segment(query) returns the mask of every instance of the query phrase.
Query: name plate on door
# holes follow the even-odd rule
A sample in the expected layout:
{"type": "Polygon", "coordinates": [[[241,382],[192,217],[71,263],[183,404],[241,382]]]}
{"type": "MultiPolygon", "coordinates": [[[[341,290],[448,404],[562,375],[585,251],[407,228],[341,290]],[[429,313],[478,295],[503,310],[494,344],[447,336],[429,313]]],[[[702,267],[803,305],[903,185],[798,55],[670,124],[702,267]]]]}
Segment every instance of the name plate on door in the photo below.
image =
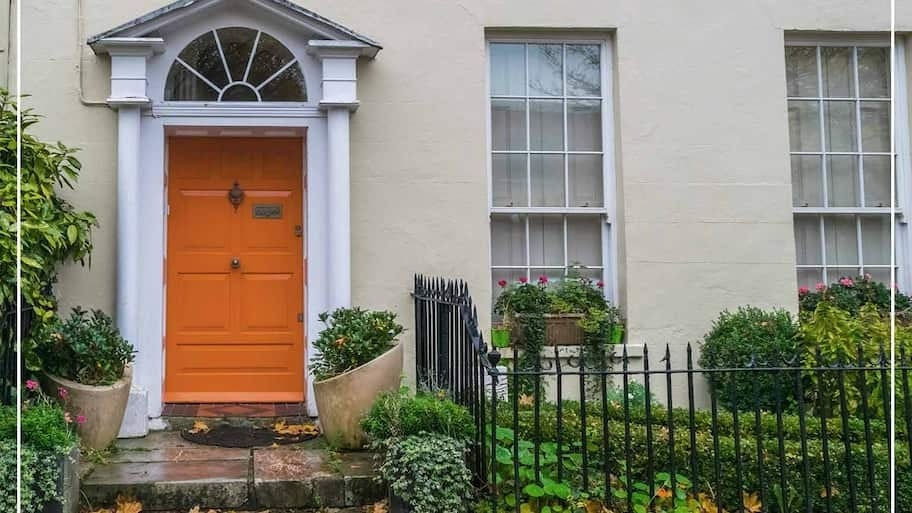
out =
{"type": "Polygon", "coordinates": [[[282,204],[253,204],[253,218],[268,219],[278,219],[282,218],[282,204]]]}

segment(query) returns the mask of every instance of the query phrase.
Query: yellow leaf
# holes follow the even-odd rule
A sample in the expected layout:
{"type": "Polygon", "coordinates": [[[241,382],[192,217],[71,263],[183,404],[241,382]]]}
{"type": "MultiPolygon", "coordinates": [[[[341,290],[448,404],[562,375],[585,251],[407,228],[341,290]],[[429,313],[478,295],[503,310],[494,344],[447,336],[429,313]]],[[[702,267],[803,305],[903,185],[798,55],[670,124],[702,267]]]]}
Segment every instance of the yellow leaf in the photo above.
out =
{"type": "Polygon", "coordinates": [[[749,513],[760,513],[762,510],[762,504],[759,498],[757,493],[749,494],[742,492],[744,509],[749,513]]]}
{"type": "MultiPolygon", "coordinates": [[[[204,422],[198,420],[194,422],[193,427],[188,431],[194,434],[199,432],[205,433],[209,431],[210,429],[208,425],[204,422]]],[[[198,511],[192,513],[199,513],[198,511]]]]}
{"type": "Polygon", "coordinates": [[[141,503],[133,498],[132,497],[118,496],[115,502],[116,507],[115,509],[115,513],[140,513],[143,511],[143,507],[141,503]]]}
{"type": "Polygon", "coordinates": [[[373,505],[372,512],[373,513],[388,513],[388,507],[386,501],[379,501],[381,502],[377,502],[373,505]]]}
{"type": "Polygon", "coordinates": [[[200,513],[200,507],[198,506],[194,506],[194,507],[190,509],[188,513],[200,513]]]}
{"type": "Polygon", "coordinates": [[[315,435],[319,433],[319,431],[314,424],[287,424],[283,419],[275,423],[273,427],[274,431],[279,434],[295,436],[304,435],[315,435]]]}
{"type": "Polygon", "coordinates": [[[534,401],[534,400],[533,396],[524,394],[521,394],[518,400],[520,406],[532,406],[534,401]]]}

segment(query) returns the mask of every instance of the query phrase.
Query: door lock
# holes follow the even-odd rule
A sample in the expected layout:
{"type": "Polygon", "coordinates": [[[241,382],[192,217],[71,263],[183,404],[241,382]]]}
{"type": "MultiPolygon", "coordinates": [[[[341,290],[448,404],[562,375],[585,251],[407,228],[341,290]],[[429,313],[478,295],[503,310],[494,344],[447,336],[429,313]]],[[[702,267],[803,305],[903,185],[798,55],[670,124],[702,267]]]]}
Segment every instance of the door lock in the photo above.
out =
{"type": "Polygon", "coordinates": [[[232,257],[230,264],[232,269],[236,269],[240,268],[240,260],[238,257],[234,257],[233,259],[232,257]]]}

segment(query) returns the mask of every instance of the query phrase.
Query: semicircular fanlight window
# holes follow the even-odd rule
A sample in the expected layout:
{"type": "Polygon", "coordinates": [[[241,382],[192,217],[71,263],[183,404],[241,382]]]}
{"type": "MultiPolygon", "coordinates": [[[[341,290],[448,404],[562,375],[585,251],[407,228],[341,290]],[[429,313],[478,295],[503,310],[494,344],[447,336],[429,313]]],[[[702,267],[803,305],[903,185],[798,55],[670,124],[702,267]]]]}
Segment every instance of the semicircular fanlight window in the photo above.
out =
{"type": "Polygon", "coordinates": [[[196,38],[183,49],[172,64],[167,77],[164,97],[166,101],[264,102],[272,101],[301,102],[307,101],[305,81],[300,64],[288,48],[271,36],[261,31],[242,27],[230,27],[210,31],[196,38]]]}

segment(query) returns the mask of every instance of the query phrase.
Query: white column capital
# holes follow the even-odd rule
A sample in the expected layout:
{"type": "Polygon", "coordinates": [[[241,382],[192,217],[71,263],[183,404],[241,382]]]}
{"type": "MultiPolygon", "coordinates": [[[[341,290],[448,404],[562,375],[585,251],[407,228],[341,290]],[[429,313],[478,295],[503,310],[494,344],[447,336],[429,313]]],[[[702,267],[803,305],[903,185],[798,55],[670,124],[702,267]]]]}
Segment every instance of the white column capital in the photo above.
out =
{"type": "Polygon", "coordinates": [[[150,102],[146,90],[147,82],[147,61],[149,57],[164,52],[164,41],[160,38],[141,38],[125,37],[123,38],[108,38],[102,39],[92,45],[93,50],[98,54],[108,54],[111,59],[111,94],[107,101],[108,105],[114,108],[118,108],[125,105],[144,105],[150,102]]]}
{"type": "Polygon", "coordinates": [[[359,103],[357,96],[357,59],[362,56],[370,56],[374,48],[366,44],[356,41],[316,40],[310,40],[308,44],[307,52],[319,58],[322,65],[322,96],[320,100],[320,106],[325,109],[337,107],[346,108],[351,111],[357,110],[359,103]]]}

